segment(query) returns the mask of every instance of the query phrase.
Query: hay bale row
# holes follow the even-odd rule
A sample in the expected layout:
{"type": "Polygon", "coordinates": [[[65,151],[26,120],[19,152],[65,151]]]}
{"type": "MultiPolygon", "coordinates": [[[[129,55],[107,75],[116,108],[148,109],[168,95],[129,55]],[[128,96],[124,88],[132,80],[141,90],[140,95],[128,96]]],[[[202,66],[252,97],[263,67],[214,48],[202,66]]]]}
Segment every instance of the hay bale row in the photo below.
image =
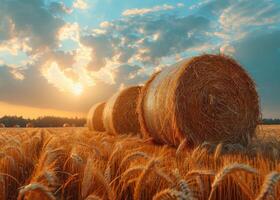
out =
{"type": "Polygon", "coordinates": [[[165,69],[147,82],[140,97],[138,109],[142,131],[143,135],[153,137],[156,142],[177,146],[185,139],[190,147],[200,144],[205,141],[214,142],[226,142],[247,144],[254,135],[256,127],[258,123],[260,113],[259,108],[258,95],[255,88],[255,84],[243,68],[237,62],[230,58],[222,55],[202,55],[181,62],[165,69]]]}
{"type": "Polygon", "coordinates": [[[105,130],[114,134],[137,133],[141,132],[142,138],[152,137],[157,143],[168,144],[177,147],[184,139],[190,147],[195,146],[205,141],[212,142],[225,142],[247,144],[254,135],[256,127],[259,121],[260,112],[258,98],[254,83],[245,70],[236,62],[231,58],[221,55],[201,55],[178,63],[152,76],[142,89],[138,86],[128,88],[116,94],[108,100],[105,106],[99,108],[95,107],[91,111],[88,118],[96,113],[95,117],[88,123],[88,127],[92,130],[98,129],[91,124],[96,123],[106,129],[105,130]]]}

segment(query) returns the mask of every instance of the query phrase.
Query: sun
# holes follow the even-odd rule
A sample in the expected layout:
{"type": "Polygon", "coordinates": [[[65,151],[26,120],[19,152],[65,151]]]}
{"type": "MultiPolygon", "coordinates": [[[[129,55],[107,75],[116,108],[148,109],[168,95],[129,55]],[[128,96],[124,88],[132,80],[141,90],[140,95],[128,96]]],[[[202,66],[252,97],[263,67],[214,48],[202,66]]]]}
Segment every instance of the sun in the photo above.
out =
{"type": "Polygon", "coordinates": [[[83,92],[84,89],[82,84],[78,83],[77,83],[73,85],[72,90],[72,91],[76,96],[80,96],[83,92]]]}

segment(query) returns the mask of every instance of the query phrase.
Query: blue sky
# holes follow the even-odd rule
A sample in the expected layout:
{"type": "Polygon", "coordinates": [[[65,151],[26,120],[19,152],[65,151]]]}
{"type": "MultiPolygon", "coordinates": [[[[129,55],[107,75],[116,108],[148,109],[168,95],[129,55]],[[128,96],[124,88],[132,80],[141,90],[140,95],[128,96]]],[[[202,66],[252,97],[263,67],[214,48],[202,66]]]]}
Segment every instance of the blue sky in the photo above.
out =
{"type": "Polygon", "coordinates": [[[148,79],[151,73],[185,58],[206,53],[223,53],[233,57],[244,66],[256,82],[261,101],[263,117],[280,117],[280,77],[280,2],[276,0],[204,0],[200,1],[134,0],[66,0],[62,1],[48,0],[0,0],[0,111],[0,115],[8,114],[7,105],[20,108],[16,114],[21,115],[28,110],[36,112],[40,109],[47,111],[67,112],[74,115],[86,113],[90,106],[99,101],[105,100],[110,97],[112,93],[126,86],[142,83],[148,79]]]}

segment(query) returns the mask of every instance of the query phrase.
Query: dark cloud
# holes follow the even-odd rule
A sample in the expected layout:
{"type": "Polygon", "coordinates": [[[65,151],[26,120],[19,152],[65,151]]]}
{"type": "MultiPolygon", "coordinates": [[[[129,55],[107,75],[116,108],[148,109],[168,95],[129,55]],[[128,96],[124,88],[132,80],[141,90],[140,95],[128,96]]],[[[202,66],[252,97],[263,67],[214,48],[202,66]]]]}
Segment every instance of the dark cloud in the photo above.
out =
{"type": "MultiPolygon", "coordinates": [[[[5,16],[0,13],[0,44],[2,40],[3,41],[10,39],[14,34],[13,31],[13,24],[11,20],[6,16],[5,16]]],[[[0,9],[1,11],[1,7],[0,9]]]]}
{"type": "MultiPolygon", "coordinates": [[[[40,0],[0,0],[0,19],[5,18],[10,21],[14,24],[14,35],[18,37],[23,38],[28,37],[30,40],[30,45],[35,53],[37,51],[47,47],[52,48],[57,46],[57,32],[64,23],[62,19],[53,15],[50,11],[50,7],[44,3],[46,1],[40,0]]],[[[1,32],[5,32],[5,30],[0,29],[0,34],[4,34],[1,32]]]]}
{"type": "Polygon", "coordinates": [[[51,13],[57,15],[61,15],[69,13],[73,12],[71,10],[71,8],[65,7],[67,6],[63,3],[61,2],[51,2],[49,5],[49,9],[51,13]]]}
{"type": "Polygon", "coordinates": [[[101,34],[102,35],[88,35],[81,38],[81,43],[85,45],[86,46],[90,47],[93,49],[92,60],[87,67],[91,70],[97,71],[98,70],[106,65],[106,59],[111,59],[114,54],[113,41],[113,40],[110,36],[101,34]]]}

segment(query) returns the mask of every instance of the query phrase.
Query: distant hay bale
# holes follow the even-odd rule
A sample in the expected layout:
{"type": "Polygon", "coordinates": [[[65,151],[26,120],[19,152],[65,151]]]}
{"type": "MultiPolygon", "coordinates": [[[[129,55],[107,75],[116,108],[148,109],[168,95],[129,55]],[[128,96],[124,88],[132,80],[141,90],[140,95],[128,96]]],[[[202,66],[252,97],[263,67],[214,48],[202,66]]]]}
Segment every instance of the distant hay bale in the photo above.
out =
{"type": "Polygon", "coordinates": [[[5,124],[1,123],[0,124],[0,128],[5,128],[5,124]]]}
{"type": "Polygon", "coordinates": [[[178,146],[182,140],[186,139],[188,147],[193,147],[205,141],[218,143],[222,142],[239,143],[246,145],[255,134],[255,130],[258,123],[260,114],[258,96],[254,83],[244,69],[235,60],[223,55],[202,55],[181,62],[165,69],[150,79],[143,88],[139,99],[138,110],[142,133],[144,137],[152,137],[156,142],[168,144],[174,146],[178,146]]]}
{"type": "Polygon", "coordinates": [[[134,86],[125,89],[117,93],[109,99],[104,109],[104,113],[103,120],[106,131],[107,131],[116,135],[121,134],[127,134],[131,133],[135,134],[140,133],[140,125],[138,119],[138,115],[136,111],[139,96],[141,90],[141,86],[134,86]]]}
{"type": "Polygon", "coordinates": [[[70,124],[66,123],[65,124],[64,122],[63,127],[70,127],[70,124]]]}
{"type": "Polygon", "coordinates": [[[103,111],[106,103],[104,102],[100,102],[102,103],[95,104],[90,110],[87,117],[87,127],[92,131],[101,131],[101,132],[105,131],[104,125],[103,122],[103,111]]]}
{"type": "Polygon", "coordinates": [[[27,123],[26,126],[26,128],[33,128],[35,126],[31,123],[27,123]]]}

